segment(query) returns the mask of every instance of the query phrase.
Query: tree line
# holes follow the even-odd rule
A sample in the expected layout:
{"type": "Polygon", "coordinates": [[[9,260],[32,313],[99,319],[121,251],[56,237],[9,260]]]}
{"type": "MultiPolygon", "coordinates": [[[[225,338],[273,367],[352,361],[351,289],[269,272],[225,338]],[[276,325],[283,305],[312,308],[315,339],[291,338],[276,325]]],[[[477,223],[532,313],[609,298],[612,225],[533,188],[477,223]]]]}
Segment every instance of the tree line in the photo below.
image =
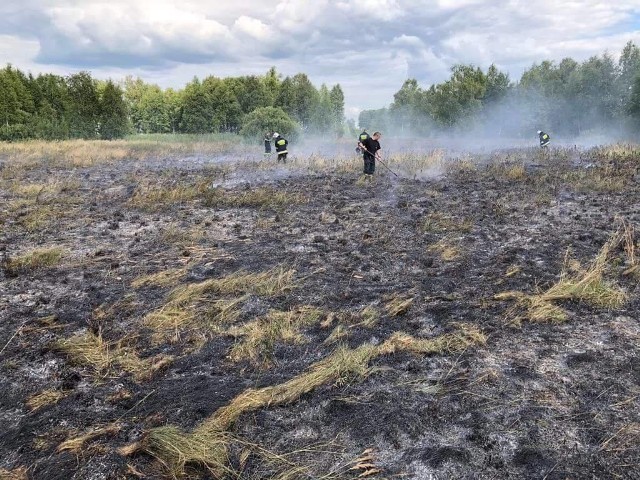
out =
{"type": "Polygon", "coordinates": [[[329,87],[323,84],[317,89],[304,73],[282,78],[273,67],[263,76],[256,75],[224,78],[209,76],[201,80],[196,77],[182,89],[165,89],[137,78],[128,77],[121,82],[95,80],[86,71],[64,77],[51,74],[31,75],[9,65],[0,71],[0,140],[92,138],[108,139],[119,138],[131,133],[211,133],[232,132],[254,137],[269,131],[277,130],[284,134],[295,135],[299,132],[329,132],[340,135],[345,127],[344,110],[344,94],[339,84],[329,87]]]}
{"type": "Polygon", "coordinates": [[[512,136],[531,136],[531,132],[540,129],[567,136],[590,134],[601,130],[640,131],[640,49],[632,41],[624,47],[617,63],[608,52],[580,63],[568,57],[559,62],[544,61],[526,70],[518,82],[512,82],[507,74],[492,65],[485,71],[473,65],[457,65],[452,68],[450,79],[422,89],[414,78],[405,81],[388,108],[361,111],[359,125],[389,131],[396,134],[437,134],[443,131],[512,136]]]}

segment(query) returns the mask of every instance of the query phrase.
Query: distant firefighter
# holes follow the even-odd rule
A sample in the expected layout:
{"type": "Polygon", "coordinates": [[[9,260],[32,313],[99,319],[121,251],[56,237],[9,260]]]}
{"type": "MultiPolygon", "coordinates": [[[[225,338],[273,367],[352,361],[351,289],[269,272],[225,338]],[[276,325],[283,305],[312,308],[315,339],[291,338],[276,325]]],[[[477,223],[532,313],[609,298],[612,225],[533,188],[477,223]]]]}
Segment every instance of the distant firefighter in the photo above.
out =
{"type": "Polygon", "coordinates": [[[546,133],[540,130],[537,133],[539,137],[540,145],[540,147],[544,148],[545,147],[550,143],[550,136],[546,133]]]}
{"type": "Polygon", "coordinates": [[[276,131],[273,135],[276,151],[278,155],[277,160],[279,162],[281,161],[286,164],[286,160],[288,152],[287,147],[289,142],[278,133],[276,131]]]}
{"type": "Polygon", "coordinates": [[[272,152],[271,147],[271,134],[267,132],[264,136],[264,149],[265,147],[264,155],[267,156],[271,155],[272,152]]]}
{"type": "Polygon", "coordinates": [[[361,134],[360,134],[358,138],[358,142],[356,150],[356,153],[360,154],[364,153],[363,144],[366,140],[370,138],[370,137],[366,131],[367,130],[363,128],[363,130],[361,134]]]}

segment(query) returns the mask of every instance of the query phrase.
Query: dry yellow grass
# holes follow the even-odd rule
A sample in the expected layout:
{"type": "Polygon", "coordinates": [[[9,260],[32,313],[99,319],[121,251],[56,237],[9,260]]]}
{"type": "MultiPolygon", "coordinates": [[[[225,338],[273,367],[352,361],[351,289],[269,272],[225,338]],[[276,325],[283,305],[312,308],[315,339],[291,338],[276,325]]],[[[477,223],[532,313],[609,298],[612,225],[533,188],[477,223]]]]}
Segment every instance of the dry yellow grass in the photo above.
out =
{"type": "Polygon", "coordinates": [[[153,274],[143,275],[136,278],[131,284],[133,288],[138,288],[151,286],[166,287],[175,285],[187,275],[187,267],[182,267],[180,268],[175,268],[162,271],[153,274]]]}
{"type": "Polygon", "coordinates": [[[424,232],[435,233],[458,232],[462,232],[467,233],[471,231],[473,227],[473,222],[469,219],[460,219],[437,212],[427,214],[422,224],[422,229],[424,232]]]}
{"type": "Polygon", "coordinates": [[[448,262],[452,261],[460,257],[461,253],[460,248],[455,240],[449,238],[445,238],[431,245],[427,249],[428,252],[437,253],[443,261],[448,262]]]}
{"type": "Polygon", "coordinates": [[[394,295],[385,305],[385,309],[389,316],[398,316],[406,314],[413,303],[415,299],[413,296],[401,295],[394,295]]]}
{"type": "Polygon", "coordinates": [[[45,390],[37,394],[32,395],[27,399],[26,406],[32,411],[34,411],[56,403],[68,395],[71,391],[55,390],[45,390]]]}
{"type": "Polygon", "coordinates": [[[577,264],[572,266],[573,271],[569,271],[569,262],[565,260],[565,265],[558,281],[546,291],[530,295],[520,292],[504,292],[495,296],[496,300],[516,300],[516,306],[525,309],[524,317],[513,312],[509,314],[514,316],[514,322],[518,323],[524,318],[534,322],[548,321],[553,322],[564,322],[567,318],[567,313],[555,302],[570,300],[581,301],[597,307],[606,308],[618,308],[627,300],[627,293],[616,285],[604,278],[605,273],[612,250],[618,246],[622,240],[622,234],[619,230],[604,245],[589,267],[582,269],[577,264]]]}
{"type": "Polygon", "coordinates": [[[171,291],[165,305],[145,316],[143,323],[156,331],[155,340],[161,341],[169,335],[177,342],[181,334],[187,331],[202,335],[221,333],[221,327],[231,323],[239,316],[241,304],[246,300],[245,295],[250,294],[265,296],[274,296],[290,290],[296,285],[293,280],[294,270],[277,267],[267,271],[256,273],[239,271],[225,277],[178,286],[171,291]],[[212,300],[211,296],[235,296],[232,298],[223,298],[212,300]]]}
{"type": "Polygon", "coordinates": [[[19,467],[12,470],[8,470],[0,467],[0,480],[28,480],[27,469],[23,467],[19,467]]]}
{"type": "Polygon", "coordinates": [[[66,440],[57,447],[57,452],[69,451],[75,453],[80,453],[87,443],[106,435],[115,435],[119,433],[122,428],[121,424],[115,423],[114,423],[98,428],[93,428],[76,437],[70,438],[66,440]]]}
{"type": "Polygon", "coordinates": [[[172,362],[174,358],[161,355],[147,359],[140,359],[133,348],[124,346],[119,342],[111,344],[105,342],[102,338],[88,332],[59,341],[56,345],[58,349],[70,357],[72,361],[78,364],[90,367],[96,375],[105,376],[112,374],[116,366],[122,370],[133,375],[135,379],[141,381],[147,379],[172,362]]]}
{"type": "Polygon", "coordinates": [[[65,249],[58,247],[50,247],[31,250],[19,255],[8,259],[5,266],[8,271],[15,273],[26,271],[33,271],[52,267],[58,265],[62,260],[66,253],[65,249]]]}
{"type": "Polygon", "coordinates": [[[203,298],[194,299],[193,303],[181,302],[169,303],[163,307],[147,315],[143,320],[143,324],[154,330],[153,342],[160,343],[168,339],[175,342],[179,341],[183,335],[187,335],[191,338],[200,338],[221,333],[226,325],[234,322],[239,316],[241,312],[240,308],[248,296],[242,296],[236,298],[207,301],[203,298]]]}
{"type": "Polygon", "coordinates": [[[388,354],[401,351],[417,354],[451,353],[465,350],[474,345],[482,345],[486,343],[486,336],[477,328],[471,325],[465,324],[457,324],[458,329],[455,333],[441,335],[432,339],[419,339],[402,332],[396,332],[380,347],[383,354],[388,354]]]}
{"type": "Polygon", "coordinates": [[[10,143],[4,142],[0,143],[0,156],[6,159],[7,166],[2,173],[4,178],[9,178],[18,172],[42,167],[66,169],[70,168],[87,167],[118,162],[151,158],[185,156],[197,153],[210,156],[226,153],[237,148],[237,140],[231,137],[199,137],[183,135],[177,136],[138,136],[132,139],[107,141],[95,140],[33,141],[10,143]]]}
{"type": "Polygon", "coordinates": [[[265,316],[241,326],[230,329],[227,333],[240,339],[233,347],[229,355],[230,359],[237,362],[247,360],[255,364],[265,366],[270,365],[270,355],[277,342],[297,344],[303,343],[305,339],[300,330],[304,327],[312,325],[319,322],[323,314],[322,310],[309,306],[302,306],[287,312],[279,311],[271,311],[265,316]]]}
{"type": "Polygon", "coordinates": [[[130,206],[146,211],[156,211],[164,209],[170,206],[194,201],[203,198],[208,188],[209,182],[202,182],[195,185],[179,185],[167,186],[163,185],[157,186],[139,186],[135,191],[132,197],[128,202],[130,206]]]}
{"type": "Polygon", "coordinates": [[[189,434],[171,426],[152,429],[145,437],[142,443],[121,451],[127,454],[142,449],[162,462],[174,476],[183,476],[188,465],[196,465],[207,468],[218,478],[232,473],[229,466],[229,437],[227,432],[242,415],[267,407],[291,404],[322,385],[340,385],[365,378],[370,372],[369,363],[376,357],[402,351],[420,354],[462,351],[475,344],[482,344],[487,340],[477,328],[462,324],[459,331],[432,339],[417,339],[402,333],[396,334],[380,345],[365,344],[353,349],[343,346],[338,347],[331,355],[309,367],[305,372],[281,384],[259,389],[248,389],[219,409],[189,434]]]}

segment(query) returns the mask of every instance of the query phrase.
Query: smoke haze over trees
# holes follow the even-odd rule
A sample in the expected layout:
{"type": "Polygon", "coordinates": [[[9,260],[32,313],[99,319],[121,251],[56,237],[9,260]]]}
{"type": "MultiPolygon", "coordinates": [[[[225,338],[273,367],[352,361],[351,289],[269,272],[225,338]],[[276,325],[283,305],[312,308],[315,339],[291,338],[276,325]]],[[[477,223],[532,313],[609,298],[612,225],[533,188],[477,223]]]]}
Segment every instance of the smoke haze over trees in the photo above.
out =
{"type": "Polygon", "coordinates": [[[507,74],[499,71],[493,64],[485,71],[472,65],[455,65],[448,81],[422,89],[414,79],[408,79],[394,96],[394,100],[388,108],[361,111],[359,125],[373,129],[384,130],[392,134],[418,135],[446,133],[470,133],[517,137],[528,137],[538,129],[571,138],[586,134],[637,131],[640,127],[640,48],[630,41],[624,48],[617,63],[608,52],[579,63],[568,57],[557,63],[544,61],[526,70],[518,82],[512,82],[507,74]]]}

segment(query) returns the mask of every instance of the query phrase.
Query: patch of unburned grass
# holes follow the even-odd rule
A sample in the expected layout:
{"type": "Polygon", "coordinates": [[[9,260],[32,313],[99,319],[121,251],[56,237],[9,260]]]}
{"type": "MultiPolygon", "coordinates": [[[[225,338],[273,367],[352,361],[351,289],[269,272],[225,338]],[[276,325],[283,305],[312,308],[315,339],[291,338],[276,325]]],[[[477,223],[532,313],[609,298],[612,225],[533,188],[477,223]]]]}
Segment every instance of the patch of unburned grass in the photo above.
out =
{"type": "Polygon", "coordinates": [[[443,239],[431,245],[427,249],[427,251],[433,253],[437,253],[443,261],[448,262],[455,260],[461,256],[461,251],[458,242],[451,238],[443,238],[443,239]]]}
{"type": "Polygon", "coordinates": [[[413,296],[403,295],[394,295],[385,305],[385,310],[389,316],[400,316],[406,314],[411,306],[412,306],[415,299],[413,296]]]}
{"type": "Polygon", "coordinates": [[[122,450],[125,455],[141,449],[159,460],[175,476],[182,476],[191,465],[206,468],[215,476],[238,475],[231,471],[229,459],[231,440],[227,432],[242,415],[268,407],[291,404],[303,396],[324,385],[342,385],[363,379],[371,373],[370,362],[377,357],[403,351],[420,354],[456,352],[486,341],[484,335],[474,327],[463,325],[459,331],[429,340],[419,340],[402,333],[396,334],[380,345],[365,344],[353,349],[345,346],[338,347],[331,355],[309,367],[305,372],[281,384],[258,389],[248,389],[219,409],[190,433],[168,426],[150,430],[141,443],[122,450]]]}
{"type": "Polygon", "coordinates": [[[161,340],[170,334],[177,341],[182,333],[190,330],[195,333],[204,334],[221,333],[221,327],[233,322],[240,313],[239,307],[247,298],[243,295],[251,294],[263,296],[273,296],[281,294],[295,287],[293,279],[295,271],[277,267],[268,271],[253,273],[239,271],[225,277],[178,286],[171,291],[164,306],[148,314],[144,319],[145,324],[156,331],[156,340],[161,340]],[[212,299],[211,296],[233,296],[233,298],[212,299]]]}
{"type": "Polygon", "coordinates": [[[23,467],[19,467],[11,470],[0,468],[0,480],[28,480],[28,473],[27,475],[28,470],[23,467]]]}
{"type": "Polygon", "coordinates": [[[80,453],[88,443],[101,437],[106,436],[113,436],[118,434],[122,430],[122,425],[115,423],[114,423],[98,428],[93,428],[75,437],[66,440],[58,446],[57,451],[60,452],[68,451],[74,453],[80,453]]]}
{"type": "Polygon", "coordinates": [[[182,267],[180,268],[175,268],[162,271],[156,273],[139,276],[131,284],[133,288],[150,287],[148,286],[165,287],[174,286],[187,275],[187,268],[182,267]]]}
{"type": "Polygon", "coordinates": [[[145,381],[173,361],[173,357],[159,356],[147,359],[141,359],[132,347],[124,346],[122,342],[110,343],[106,342],[100,337],[89,332],[82,334],[76,335],[67,339],[60,340],[56,344],[57,349],[66,354],[74,363],[92,368],[94,374],[100,376],[107,376],[114,373],[116,367],[132,375],[138,381],[145,381]]]}
{"type": "Polygon", "coordinates": [[[130,206],[145,211],[153,212],[162,210],[172,206],[195,201],[203,198],[208,188],[209,182],[202,182],[193,185],[183,184],[164,186],[139,186],[135,191],[132,197],[128,202],[130,206]]]}
{"type": "Polygon", "coordinates": [[[67,252],[63,248],[57,247],[50,247],[31,250],[22,254],[8,259],[5,264],[6,271],[16,274],[23,272],[35,271],[53,267],[59,265],[67,252]]]}
{"type": "Polygon", "coordinates": [[[617,308],[623,305],[627,299],[627,293],[616,285],[604,278],[612,250],[618,246],[623,238],[621,232],[616,232],[602,248],[596,257],[588,267],[584,269],[567,259],[559,280],[547,290],[531,295],[520,292],[506,292],[496,295],[496,300],[516,300],[516,309],[521,309],[525,311],[524,315],[518,315],[514,310],[509,313],[514,316],[514,322],[519,323],[523,318],[535,322],[562,322],[567,320],[567,312],[555,303],[569,300],[580,301],[599,308],[617,308]]]}
{"type": "Polygon", "coordinates": [[[474,345],[482,345],[486,343],[486,336],[478,329],[472,325],[464,324],[457,324],[458,330],[453,333],[441,335],[432,339],[425,339],[417,338],[402,332],[395,332],[381,347],[384,353],[393,353],[397,351],[402,351],[415,354],[426,354],[449,353],[463,351],[474,345]]]}
{"type": "Polygon", "coordinates": [[[627,186],[630,178],[618,171],[606,167],[604,168],[599,168],[576,170],[568,171],[564,173],[562,178],[564,182],[580,192],[594,192],[610,193],[623,191],[627,186]]]}
{"type": "Polygon", "coordinates": [[[274,347],[278,342],[294,344],[304,343],[305,338],[301,332],[302,328],[318,323],[323,315],[322,310],[308,306],[303,306],[287,312],[279,311],[271,311],[263,317],[256,320],[229,330],[229,334],[241,340],[232,347],[229,357],[234,361],[249,361],[257,365],[268,366],[270,362],[270,357],[274,347]]]}
{"type": "Polygon", "coordinates": [[[247,295],[235,298],[206,301],[203,297],[191,304],[183,302],[169,303],[163,307],[149,314],[144,318],[143,323],[154,331],[153,340],[157,343],[167,340],[178,342],[185,334],[191,339],[196,338],[200,339],[209,337],[213,335],[222,333],[225,327],[237,320],[241,313],[240,307],[247,299],[247,295]]]}
{"type": "Polygon", "coordinates": [[[473,222],[469,219],[459,219],[437,212],[433,212],[426,216],[422,224],[422,232],[435,233],[460,232],[467,233],[471,231],[473,227],[473,222]]]}
{"type": "Polygon", "coordinates": [[[256,273],[250,273],[242,270],[221,278],[208,280],[198,283],[188,284],[177,288],[169,295],[169,300],[179,304],[188,303],[205,294],[236,295],[246,293],[264,296],[274,296],[290,290],[296,286],[293,280],[295,270],[277,267],[267,271],[256,273]]]}
{"type": "Polygon", "coordinates": [[[525,167],[524,163],[507,163],[500,162],[496,163],[492,163],[488,168],[486,173],[496,178],[502,179],[513,182],[524,181],[527,177],[526,167],[525,167]]]}
{"type": "Polygon", "coordinates": [[[52,405],[58,403],[62,399],[66,397],[70,392],[61,390],[45,390],[37,394],[31,396],[27,399],[26,406],[32,411],[38,410],[47,406],[52,405]]]}
{"type": "MultiPolygon", "coordinates": [[[[7,166],[4,170],[11,170],[12,176],[21,171],[37,169],[43,167],[61,169],[88,167],[126,161],[139,160],[151,158],[168,158],[198,154],[209,157],[230,152],[238,147],[237,137],[220,135],[167,135],[162,136],[138,135],[122,140],[70,140],[53,142],[32,140],[24,142],[0,143],[0,156],[6,159],[7,166]]],[[[9,175],[9,172],[2,171],[2,175],[9,175]]]]}
{"type": "Polygon", "coordinates": [[[161,237],[163,244],[174,245],[179,248],[184,248],[195,245],[206,237],[206,233],[204,229],[198,227],[186,228],[182,228],[174,224],[172,224],[163,231],[161,237]]]}

